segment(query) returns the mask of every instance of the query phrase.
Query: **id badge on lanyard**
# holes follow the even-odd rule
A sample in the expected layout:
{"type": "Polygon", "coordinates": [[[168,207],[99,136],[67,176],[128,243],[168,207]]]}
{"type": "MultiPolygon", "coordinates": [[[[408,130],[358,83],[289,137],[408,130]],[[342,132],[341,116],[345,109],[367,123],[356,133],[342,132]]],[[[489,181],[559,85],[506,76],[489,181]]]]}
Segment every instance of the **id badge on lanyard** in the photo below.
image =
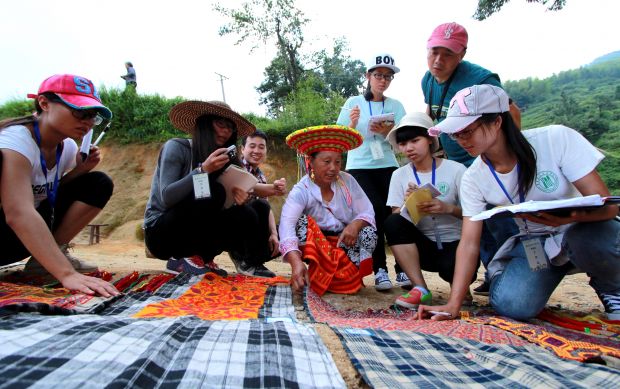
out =
{"type": "MultiPolygon", "coordinates": [[[[528,229],[527,220],[524,220],[525,226],[526,236],[521,238],[520,242],[523,246],[529,266],[532,271],[537,271],[549,268],[549,263],[539,236],[531,236],[528,229]]],[[[493,176],[505,195],[512,204],[515,204],[497,175],[491,161],[484,157],[483,159],[489,168],[493,176]]],[[[519,194],[519,202],[525,202],[525,195],[519,186],[518,192],[519,194]]],[[[519,164],[517,164],[517,172],[520,172],[519,164]]]]}
{"type": "Polygon", "coordinates": [[[56,159],[55,170],[56,168],[55,176],[51,190],[47,178],[47,165],[43,154],[40,149],[41,145],[41,135],[38,123],[38,121],[34,121],[33,126],[35,137],[35,139],[40,151],[40,163],[42,172],[45,178],[45,186],[48,202],[50,206],[50,221],[49,226],[51,231],[54,224],[56,198],[59,186],[59,179],[60,161],[62,153],[62,143],[58,144],[56,148],[56,159]]]}
{"type": "MultiPolygon", "coordinates": [[[[370,147],[371,155],[373,160],[379,160],[384,158],[384,154],[382,145],[382,141],[378,139],[377,135],[373,135],[373,138],[371,142],[370,140],[370,147]]],[[[372,117],[372,108],[369,100],[368,103],[370,114],[372,117]]],[[[384,102],[383,100],[382,110],[381,114],[383,114],[384,108],[384,102]]]]}
{"type": "MultiPolygon", "coordinates": [[[[433,222],[433,227],[434,233],[436,240],[437,250],[443,250],[443,245],[441,240],[441,236],[437,228],[436,220],[434,216],[430,216],[433,222]]],[[[432,166],[431,183],[434,187],[435,184],[436,172],[436,162],[435,158],[432,158],[432,166]]],[[[421,181],[417,173],[417,169],[413,163],[411,164],[414,176],[416,180],[418,186],[421,186],[421,181]]]]}

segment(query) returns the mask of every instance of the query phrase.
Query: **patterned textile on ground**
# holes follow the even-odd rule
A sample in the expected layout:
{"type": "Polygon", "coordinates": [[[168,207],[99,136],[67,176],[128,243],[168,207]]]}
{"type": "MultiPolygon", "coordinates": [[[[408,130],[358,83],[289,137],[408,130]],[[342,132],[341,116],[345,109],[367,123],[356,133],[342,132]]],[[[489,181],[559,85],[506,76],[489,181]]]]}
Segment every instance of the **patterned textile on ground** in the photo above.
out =
{"type": "Polygon", "coordinates": [[[206,273],[200,281],[190,286],[185,293],[176,298],[154,303],[147,305],[133,316],[143,318],[166,317],[174,317],[192,315],[205,320],[235,320],[254,319],[258,318],[259,310],[263,306],[267,290],[270,285],[283,284],[289,284],[289,279],[282,277],[264,278],[250,277],[242,275],[229,276],[224,278],[212,273],[206,273]]]}
{"type": "MultiPolygon", "coordinates": [[[[5,312],[38,312],[44,314],[71,314],[94,313],[98,312],[116,298],[106,298],[99,296],[93,296],[81,293],[72,293],[56,282],[42,286],[36,286],[36,282],[41,280],[36,277],[30,277],[11,275],[0,282],[0,308],[5,312]],[[6,282],[7,279],[14,282],[6,282]]],[[[156,289],[172,277],[168,274],[141,274],[134,272],[114,281],[113,284],[123,293],[134,291],[151,291],[156,289]]],[[[105,271],[99,271],[88,274],[109,281],[113,281],[113,275],[105,271]]]]}
{"type": "Polygon", "coordinates": [[[438,335],[419,334],[410,332],[346,328],[333,328],[339,336],[353,364],[362,375],[367,384],[376,388],[403,388],[426,387],[530,388],[534,387],[557,388],[607,388],[620,387],[620,374],[615,370],[601,365],[587,364],[562,359],[534,345],[522,346],[500,345],[490,345],[471,340],[467,340],[438,335]]]}
{"type": "Polygon", "coordinates": [[[493,326],[512,333],[553,352],[559,357],[577,361],[584,361],[601,362],[601,355],[607,355],[620,359],[620,340],[610,337],[588,334],[584,332],[568,330],[544,323],[538,324],[517,321],[509,318],[486,314],[474,316],[464,319],[471,323],[493,326]]]}
{"type": "Polygon", "coordinates": [[[304,260],[309,262],[308,271],[310,282],[310,287],[321,296],[327,291],[344,294],[353,294],[360,290],[363,285],[362,278],[372,273],[372,257],[360,258],[360,268],[352,262],[343,249],[336,246],[338,240],[338,236],[325,236],[312,217],[307,216],[306,238],[305,243],[301,248],[304,260]]]}
{"type": "Polygon", "coordinates": [[[378,310],[369,310],[365,312],[342,310],[336,308],[324,300],[311,290],[307,290],[305,301],[307,311],[311,319],[317,322],[325,323],[331,326],[380,329],[387,330],[405,330],[428,334],[439,334],[464,339],[468,339],[490,344],[508,344],[519,347],[530,343],[512,334],[490,326],[468,323],[462,320],[435,321],[431,320],[414,320],[415,312],[410,310],[396,311],[390,309],[378,310]]]}
{"type": "Polygon", "coordinates": [[[21,314],[0,319],[0,337],[3,341],[0,350],[0,387],[27,387],[31,386],[68,388],[119,387],[153,388],[157,387],[194,388],[205,387],[228,388],[344,388],[345,384],[329,352],[314,329],[310,325],[290,322],[238,321],[205,321],[192,317],[169,318],[153,320],[91,315],[43,317],[39,315],[21,314]]]}
{"type": "Polygon", "coordinates": [[[550,323],[555,326],[580,332],[581,333],[592,334],[619,339],[620,341],[620,321],[610,320],[606,319],[603,313],[590,313],[576,312],[564,310],[552,309],[547,308],[543,310],[536,318],[540,320],[533,320],[538,324],[539,321],[550,323]]]}

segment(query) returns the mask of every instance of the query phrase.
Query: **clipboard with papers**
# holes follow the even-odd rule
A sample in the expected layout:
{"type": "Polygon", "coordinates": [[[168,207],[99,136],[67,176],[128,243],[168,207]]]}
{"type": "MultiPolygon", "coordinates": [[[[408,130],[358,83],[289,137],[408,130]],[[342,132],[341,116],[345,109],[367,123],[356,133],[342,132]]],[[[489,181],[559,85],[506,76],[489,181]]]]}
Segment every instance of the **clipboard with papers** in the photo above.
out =
{"type": "Polygon", "coordinates": [[[230,208],[234,203],[233,187],[236,187],[247,192],[250,192],[258,182],[257,178],[242,168],[235,165],[229,165],[221,175],[216,180],[224,186],[226,193],[226,199],[224,205],[224,209],[230,208]]]}
{"type": "Polygon", "coordinates": [[[412,192],[405,201],[400,211],[401,216],[415,224],[416,226],[422,218],[429,214],[419,211],[418,206],[421,202],[429,201],[441,195],[441,193],[435,186],[430,183],[426,183],[412,192]]]}
{"type": "Polygon", "coordinates": [[[371,115],[369,119],[369,126],[374,123],[377,123],[390,122],[390,124],[394,124],[395,118],[395,117],[394,113],[383,113],[385,114],[371,115]]]}

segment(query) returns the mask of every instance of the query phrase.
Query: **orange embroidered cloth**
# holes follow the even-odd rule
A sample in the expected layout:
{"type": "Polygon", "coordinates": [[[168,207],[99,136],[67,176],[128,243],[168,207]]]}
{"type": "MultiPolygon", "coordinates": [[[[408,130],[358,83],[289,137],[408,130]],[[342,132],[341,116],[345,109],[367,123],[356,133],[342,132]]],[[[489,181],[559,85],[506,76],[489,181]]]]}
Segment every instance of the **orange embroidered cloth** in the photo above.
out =
{"type": "Polygon", "coordinates": [[[333,236],[325,237],[312,217],[308,216],[306,243],[302,248],[302,253],[303,259],[309,261],[309,266],[308,270],[311,289],[321,296],[327,291],[343,294],[353,294],[360,290],[362,286],[362,278],[372,272],[372,260],[364,258],[361,259],[361,264],[359,269],[347,256],[343,249],[336,247],[338,237],[333,236]]]}
{"type": "Polygon", "coordinates": [[[254,319],[258,317],[258,313],[264,302],[265,293],[269,285],[284,283],[289,283],[289,279],[282,277],[265,278],[249,277],[241,275],[229,276],[224,278],[212,273],[207,273],[200,281],[192,286],[182,295],[175,299],[166,300],[158,303],[150,304],[133,316],[139,318],[150,318],[175,317],[192,315],[204,320],[235,320],[254,319]]]}

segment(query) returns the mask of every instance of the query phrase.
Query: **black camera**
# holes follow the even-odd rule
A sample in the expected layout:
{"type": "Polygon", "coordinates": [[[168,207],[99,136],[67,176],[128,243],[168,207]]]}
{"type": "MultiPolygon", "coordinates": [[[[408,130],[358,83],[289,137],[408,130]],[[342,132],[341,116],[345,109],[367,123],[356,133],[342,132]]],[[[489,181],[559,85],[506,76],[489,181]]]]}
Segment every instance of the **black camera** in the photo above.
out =
{"type": "Polygon", "coordinates": [[[231,161],[235,159],[237,150],[236,145],[232,145],[228,147],[226,152],[228,156],[231,161]]]}

